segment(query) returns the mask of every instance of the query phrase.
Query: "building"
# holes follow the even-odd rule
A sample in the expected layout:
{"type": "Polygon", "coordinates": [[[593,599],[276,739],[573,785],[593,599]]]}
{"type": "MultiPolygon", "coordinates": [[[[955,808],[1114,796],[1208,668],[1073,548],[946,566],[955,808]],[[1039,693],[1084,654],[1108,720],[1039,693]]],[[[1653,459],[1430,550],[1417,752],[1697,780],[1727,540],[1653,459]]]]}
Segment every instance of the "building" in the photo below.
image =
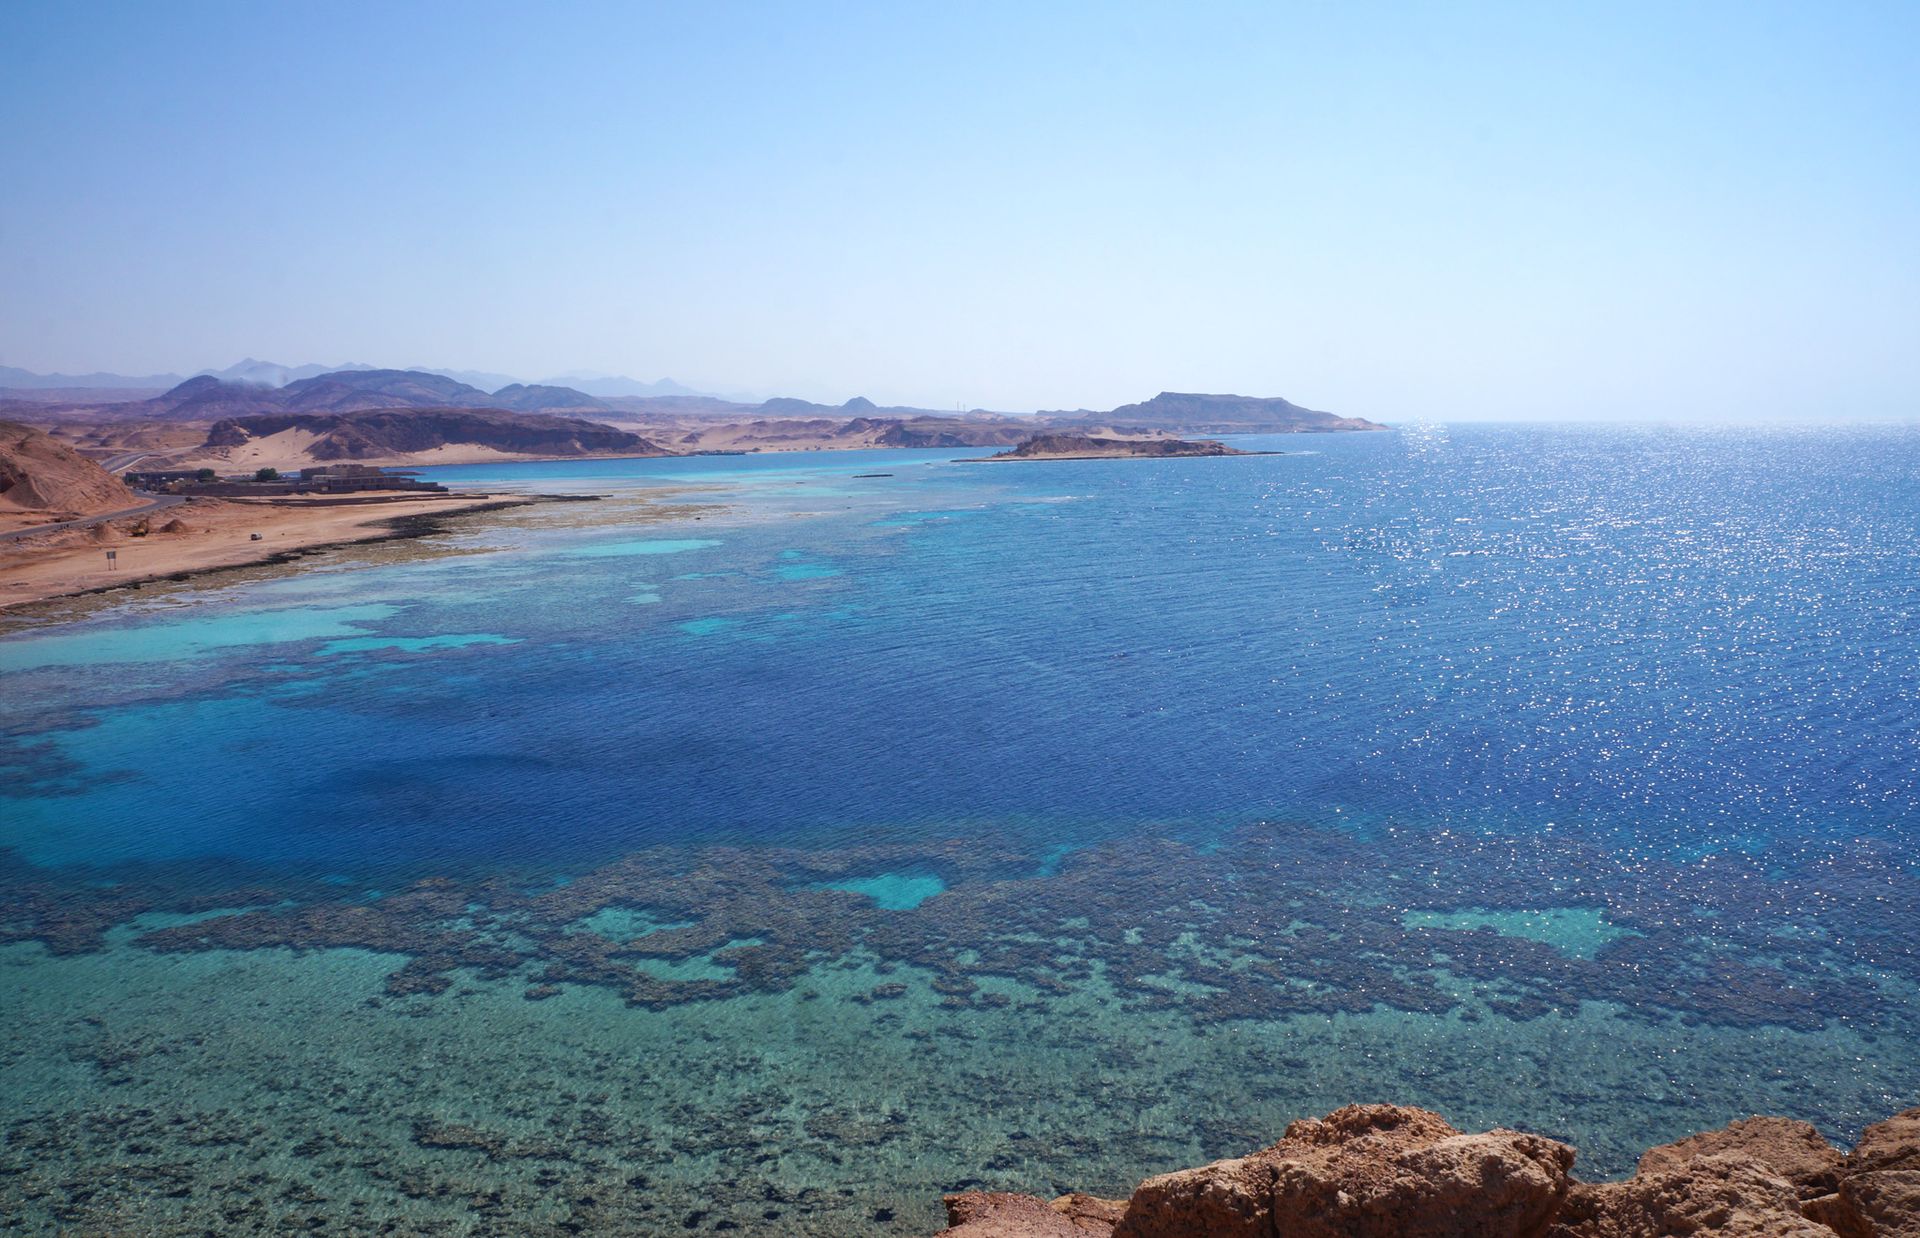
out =
{"type": "Polygon", "coordinates": [[[335,464],[301,469],[298,477],[283,476],[261,481],[254,474],[231,475],[203,481],[198,471],[173,471],[127,474],[127,480],[134,485],[176,493],[217,497],[255,497],[303,494],[338,494],[373,491],[402,491],[445,494],[447,488],[439,483],[423,481],[404,472],[389,472],[373,465],[335,464]]]}
{"type": "Polygon", "coordinates": [[[198,476],[198,470],[151,470],[147,471],[131,471],[124,474],[123,479],[126,483],[138,489],[153,491],[164,491],[176,483],[195,481],[198,476]]]}
{"type": "Polygon", "coordinates": [[[438,483],[424,482],[406,472],[389,472],[379,467],[355,464],[335,464],[300,469],[299,487],[304,491],[335,493],[372,490],[398,490],[432,492],[445,492],[446,487],[438,483]]]}

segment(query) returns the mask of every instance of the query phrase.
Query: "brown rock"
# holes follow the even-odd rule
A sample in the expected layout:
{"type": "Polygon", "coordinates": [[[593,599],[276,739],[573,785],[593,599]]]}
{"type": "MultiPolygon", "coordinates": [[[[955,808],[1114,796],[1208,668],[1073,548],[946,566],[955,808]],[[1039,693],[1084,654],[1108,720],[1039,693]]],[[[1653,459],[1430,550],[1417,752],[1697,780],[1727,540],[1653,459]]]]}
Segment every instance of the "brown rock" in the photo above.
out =
{"type": "Polygon", "coordinates": [[[1050,1206],[1086,1230],[1101,1234],[1107,1234],[1124,1214],[1128,1201],[1107,1199],[1078,1192],[1073,1192],[1053,1200],[1050,1206]]]}
{"type": "Polygon", "coordinates": [[[1076,1193],[1061,1197],[1050,1203],[1033,1196],[998,1192],[974,1192],[945,1196],[949,1227],[936,1238],[1106,1238],[1125,1204],[1076,1193]]]}
{"type": "Polygon", "coordinates": [[[1594,1185],[1570,1183],[1573,1149],[1542,1137],[1503,1129],[1465,1136],[1432,1112],[1395,1106],[1358,1105],[1290,1125],[1280,1143],[1248,1156],[1148,1179],[1125,1204],[1074,1194],[1047,1203],[1031,1196],[984,1193],[949,1196],[950,1238],[1693,1238],[1920,1238],[1920,1109],[1909,1110],[1867,1128],[1853,1152],[1844,1156],[1805,1122],[1757,1116],[1648,1150],[1628,1181],[1594,1185]]]}
{"type": "Polygon", "coordinates": [[[1114,1228],[1115,1238],[1266,1238],[1273,1233],[1272,1195],[1275,1179],[1274,1165],[1251,1157],[1216,1162],[1210,1165],[1149,1178],[1136,1188],[1120,1223],[1114,1228]]]}
{"type": "Polygon", "coordinates": [[[1843,1206],[1840,1225],[1833,1226],[1839,1232],[1866,1238],[1920,1238],[1920,1168],[1871,1171],[1850,1176],[1843,1181],[1837,1197],[1843,1206]]]}
{"type": "Polygon", "coordinates": [[[1795,1185],[1752,1156],[1718,1152],[1689,1158],[1672,1168],[1639,1173],[1625,1182],[1575,1186],[1547,1238],[1666,1238],[1670,1235],[1711,1235],[1715,1238],[1833,1238],[1833,1230],[1802,1215],[1795,1185]]]}
{"type": "Polygon", "coordinates": [[[1234,1238],[1283,1234],[1293,1238],[1447,1238],[1458,1235],[1524,1238],[1542,1234],[1567,1193],[1574,1154],[1571,1148],[1535,1135],[1501,1130],[1465,1136],[1433,1113],[1395,1106],[1346,1106],[1323,1119],[1295,1122],[1278,1144],[1252,1156],[1147,1180],[1134,1194],[1114,1238],[1234,1238]]]}
{"type": "Polygon", "coordinates": [[[0,419],[0,510],[24,510],[83,515],[122,510],[136,506],[138,501],[122,480],[39,429],[0,419]]]}
{"type": "Polygon", "coordinates": [[[1725,1153],[1749,1156],[1792,1184],[1802,1200],[1830,1194],[1837,1190],[1845,1155],[1826,1141],[1810,1123],[1781,1118],[1756,1116],[1647,1150],[1640,1159],[1637,1172],[1644,1174],[1677,1170],[1700,1157],[1725,1153]]]}
{"type": "Polygon", "coordinates": [[[1910,1109],[1866,1128],[1852,1153],[1846,1159],[1837,1194],[1811,1202],[1806,1209],[1846,1238],[1920,1238],[1920,1108],[1910,1109]]]}
{"type": "Polygon", "coordinates": [[[1801,1201],[1801,1212],[1810,1220],[1827,1226],[1843,1238],[1873,1238],[1872,1228],[1855,1212],[1853,1204],[1835,1193],[1801,1201]]]}
{"type": "Polygon", "coordinates": [[[1866,1127],[1846,1163],[1846,1173],[1851,1174],[1892,1169],[1920,1169],[1920,1107],[1898,1113],[1883,1121],[1866,1127]]]}

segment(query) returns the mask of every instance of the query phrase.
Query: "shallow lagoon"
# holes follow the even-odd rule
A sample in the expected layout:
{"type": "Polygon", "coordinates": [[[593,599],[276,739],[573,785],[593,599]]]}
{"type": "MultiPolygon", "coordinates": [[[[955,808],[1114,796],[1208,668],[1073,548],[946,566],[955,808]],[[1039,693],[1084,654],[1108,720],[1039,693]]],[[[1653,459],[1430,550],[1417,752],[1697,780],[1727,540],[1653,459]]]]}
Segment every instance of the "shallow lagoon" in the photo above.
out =
{"type": "Polygon", "coordinates": [[[1757,1110],[1807,1116],[1839,1139],[1920,1091],[1911,882],[1920,656],[1915,634],[1920,437],[1908,431],[1657,432],[1476,428],[1275,441],[1285,457],[962,466],[948,453],[861,453],[438,469],[443,478],[612,497],[461,524],[422,555],[342,551],[298,573],[237,573],[0,639],[9,935],[0,973],[13,1042],[0,1058],[9,1185],[34,1229],[158,1214],[188,1227],[306,1217],[526,1233],[580,1219],[610,1231],[926,1232],[946,1188],[1099,1189],[1269,1140],[1287,1119],[1360,1098],[1430,1103],[1461,1125],[1524,1124],[1575,1140],[1588,1173],[1624,1171],[1641,1145],[1757,1110]]]}

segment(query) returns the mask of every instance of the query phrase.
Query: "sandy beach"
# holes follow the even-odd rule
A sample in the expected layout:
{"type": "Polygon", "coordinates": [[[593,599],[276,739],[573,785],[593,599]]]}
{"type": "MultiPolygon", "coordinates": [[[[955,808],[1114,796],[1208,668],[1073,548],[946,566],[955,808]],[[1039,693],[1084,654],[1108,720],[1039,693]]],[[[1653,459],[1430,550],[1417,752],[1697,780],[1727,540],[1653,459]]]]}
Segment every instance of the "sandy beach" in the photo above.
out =
{"type": "Polygon", "coordinates": [[[69,528],[0,543],[0,610],[60,597],[96,592],[220,568],[255,564],[322,547],[405,536],[418,531],[418,519],[526,504],[526,497],[483,494],[421,495],[413,492],[375,493],[344,499],[336,497],[290,497],[272,501],[196,499],[141,517],[114,520],[86,528],[69,528]],[[142,522],[150,527],[143,537],[134,534],[142,522]]]}

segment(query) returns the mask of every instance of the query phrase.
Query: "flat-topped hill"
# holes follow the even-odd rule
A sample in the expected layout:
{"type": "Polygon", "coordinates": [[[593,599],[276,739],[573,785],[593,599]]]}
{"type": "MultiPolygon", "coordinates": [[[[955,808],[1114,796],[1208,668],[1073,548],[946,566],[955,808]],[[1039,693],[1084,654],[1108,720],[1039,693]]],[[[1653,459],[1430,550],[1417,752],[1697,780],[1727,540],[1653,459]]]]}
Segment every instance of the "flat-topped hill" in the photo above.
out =
{"type": "Polygon", "coordinates": [[[1350,418],[1301,407],[1279,397],[1249,397],[1240,395],[1163,392],[1149,400],[1118,407],[1108,412],[1042,413],[1042,419],[1062,423],[1074,422],[1119,427],[1140,427],[1211,433],[1257,432],[1268,433],[1328,432],[1384,430],[1385,426],[1360,418],[1350,418]]]}

